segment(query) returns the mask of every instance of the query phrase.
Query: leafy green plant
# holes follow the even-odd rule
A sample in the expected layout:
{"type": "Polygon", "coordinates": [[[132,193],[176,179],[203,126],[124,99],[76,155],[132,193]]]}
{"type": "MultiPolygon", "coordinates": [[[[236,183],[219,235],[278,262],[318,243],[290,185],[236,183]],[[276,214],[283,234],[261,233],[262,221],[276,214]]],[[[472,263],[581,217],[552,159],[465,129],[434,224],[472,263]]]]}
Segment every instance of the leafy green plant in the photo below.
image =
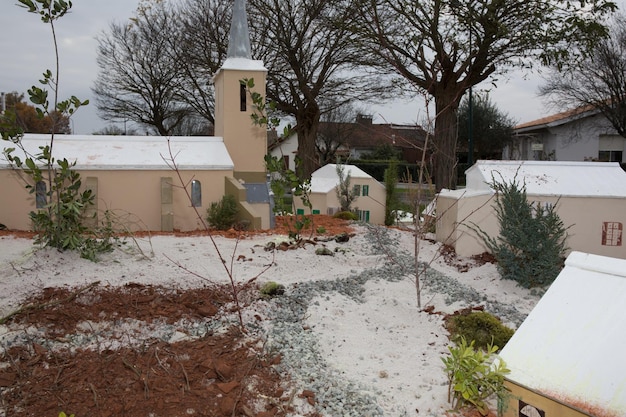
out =
{"type": "Polygon", "coordinates": [[[515,179],[510,183],[499,182],[493,179],[490,185],[496,192],[495,210],[500,227],[500,234],[496,239],[473,225],[498,262],[498,268],[503,278],[513,280],[526,288],[551,284],[562,269],[564,257],[567,250],[566,242],[568,229],[558,215],[556,211],[557,204],[547,204],[528,202],[525,185],[519,185],[515,179]]]}
{"type": "MultiPolygon", "coordinates": [[[[265,158],[266,167],[270,175],[270,187],[274,196],[275,203],[274,212],[284,214],[290,211],[285,205],[287,200],[286,195],[291,192],[293,197],[299,197],[304,207],[308,209],[308,214],[300,214],[296,212],[295,216],[284,216],[285,224],[288,228],[290,240],[301,241],[301,233],[303,229],[312,225],[312,204],[310,200],[311,184],[309,179],[301,179],[296,172],[288,168],[284,163],[282,159],[268,154],[265,158]]],[[[254,79],[244,79],[239,82],[246,87],[252,100],[255,111],[251,116],[253,124],[274,129],[280,125],[280,120],[276,115],[276,106],[274,102],[266,103],[265,98],[259,93],[251,90],[254,86],[254,79]]],[[[288,124],[283,131],[283,136],[287,137],[291,133],[291,128],[288,124]]],[[[296,167],[300,166],[301,160],[296,157],[296,167]]]]}
{"type": "Polygon", "coordinates": [[[326,231],[325,227],[321,226],[319,226],[318,228],[317,226],[316,233],[319,234],[325,234],[326,232],[326,231]]]}
{"type": "Polygon", "coordinates": [[[59,58],[55,32],[55,21],[69,12],[72,6],[71,2],[63,0],[19,0],[19,3],[31,13],[39,15],[42,21],[51,27],[56,63],[56,73],[46,69],[40,82],[43,87],[32,86],[28,91],[29,98],[34,105],[39,118],[49,118],[52,122],[49,144],[39,147],[39,152],[33,155],[27,150],[22,142],[23,132],[16,122],[16,116],[10,108],[2,118],[0,129],[3,140],[9,141],[15,146],[4,149],[3,154],[14,170],[19,171],[30,193],[34,195],[42,207],[28,214],[37,233],[34,243],[54,247],[60,250],[77,250],[84,257],[95,261],[98,253],[110,250],[111,246],[110,236],[103,238],[99,235],[99,230],[87,228],[84,224],[87,209],[94,204],[94,197],[91,190],[81,190],[82,183],[80,175],[73,168],[77,162],[70,162],[65,158],[55,158],[53,154],[54,140],[58,125],[64,119],[69,119],[79,108],[89,103],[74,96],[64,101],[59,101],[58,94],[59,58]],[[17,148],[24,156],[16,154],[17,148]],[[52,91],[51,97],[46,87],[52,91]]]}
{"type": "Polygon", "coordinates": [[[476,347],[482,349],[488,349],[490,345],[495,345],[503,348],[515,331],[502,324],[500,320],[494,316],[484,311],[474,311],[467,314],[456,314],[449,317],[446,322],[446,326],[451,335],[453,341],[458,342],[462,339],[474,341],[476,347]]]}
{"type": "Polygon", "coordinates": [[[235,224],[238,211],[237,204],[235,197],[231,195],[224,195],[219,202],[213,202],[207,210],[207,220],[210,225],[216,229],[221,230],[228,230],[235,224]]]}
{"type": "Polygon", "coordinates": [[[335,218],[346,220],[351,220],[355,221],[359,220],[358,216],[356,213],[348,211],[341,211],[336,213],[332,216],[335,218]]]}
{"type": "Polygon", "coordinates": [[[74,417],[74,414],[72,414],[68,416],[65,412],[62,411],[60,412],[58,417],[74,417]]]}
{"type": "Polygon", "coordinates": [[[498,403],[503,403],[509,393],[504,385],[504,376],[510,372],[505,363],[495,355],[499,347],[490,345],[486,351],[474,348],[474,341],[468,344],[464,337],[456,346],[448,346],[449,355],[441,358],[443,362],[448,380],[448,402],[457,410],[464,407],[474,407],[483,415],[488,414],[487,399],[495,394],[498,398],[498,403]]]}

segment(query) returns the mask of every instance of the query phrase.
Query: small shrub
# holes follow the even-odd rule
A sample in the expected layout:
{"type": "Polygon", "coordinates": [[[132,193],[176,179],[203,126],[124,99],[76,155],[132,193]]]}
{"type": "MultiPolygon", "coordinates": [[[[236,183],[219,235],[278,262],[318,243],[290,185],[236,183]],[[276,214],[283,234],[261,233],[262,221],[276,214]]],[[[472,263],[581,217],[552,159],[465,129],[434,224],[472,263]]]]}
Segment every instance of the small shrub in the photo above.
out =
{"type": "Polygon", "coordinates": [[[326,232],[326,231],[325,227],[321,226],[319,226],[318,228],[317,226],[316,232],[319,234],[325,234],[326,232]]]}
{"type": "Polygon", "coordinates": [[[497,238],[493,238],[474,226],[485,243],[498,262],[498,269],[504,279],[512,279],[525,288],[548,285],[552,283],[562,268],[566,250],[567,228],[556,212],[557,204],[551,205],[534,204],[528,201],[525,186],[520,186],[514,179],[510,184],[500,183],[494,180],[489,184],[496,192],[495,212],[500,226],[500,233],[497,238]]]}
{"type": "Polygon", "coordinates": [[[489,345],[486,351],[475,349],[473,340],[469,345],[462,337],[456,346],[448,346],[450,355],[441,358],[444,364],[446,374],[448,378],[448,402],[457,410],[464,407],[475,407],[483,415],[487,415],[489,411],[486,402],[489,397],[495,394],[498,398],[498,404],[505,403],[508,392],[504,384],[504,376],[510,372],[504,361],[496,357],[497,346],[489,345]]]}
{"type": "Polygon", "coordinates": [[[340,211],[333,215],[334,219],[335,218],[346,220],[350,220],[357,221],[359,220],[357,214],[354,213],[349,211],[340,211]]]}
{"type": "Polygon", "coordinates": [[[207,221],[214,228],[220,230],[228,230],[235,224],[238,211],[237,204],[235,197],[231,195],[224,195],[222,199],[218,202],[213,202],[208,210],[207,221]]]}
{"type": "Polygon", "coordinates": [[[283,295],[285,290],[284,286],[273,281],[270,281],[263,284],[260,289],[261,297],[264,298],[270,298],[279,295],[283,295]]]}
{"type": "Polygon", "coordinates": [[[505,345],[512,336],[514,331],[501,323],[499,319],[489,313],[482,311],[478,311],[467,314],[460,314],[449,317],[446,324],[453,341],[458,343],[461,339],[472,340],[478,349],[488,349],[490,345],[495,345],[501,348],[505,345]]]}

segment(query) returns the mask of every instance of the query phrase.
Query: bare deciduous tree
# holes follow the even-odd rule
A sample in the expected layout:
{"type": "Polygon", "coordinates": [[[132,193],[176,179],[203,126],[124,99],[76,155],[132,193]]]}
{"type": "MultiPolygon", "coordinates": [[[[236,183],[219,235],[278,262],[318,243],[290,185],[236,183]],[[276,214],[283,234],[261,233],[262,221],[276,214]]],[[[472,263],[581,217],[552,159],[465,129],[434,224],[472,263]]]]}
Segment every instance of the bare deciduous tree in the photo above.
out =
{"type": "Polygon", "coordinates": [[[611,24],[609,37],[601,40],[590,55],[568,67],[567,71],[556,70],[548,77],[546,83],[540,87],[540,93],[548,98],[554,105],[564,109],[572,110],[576,108],[597,109],[606,117],[621,136],[626,137],[626,17],[622,15],[617,15],[611,24]]]}
{"type": "Polygon", "coordinates": [[[337,158],[337,151],[343,147],[347,147],[348,140],[355,130],[355,123],[357,112],[352,105],[347,104],[343,106],[332,108],[321,116],[321,123],[318,132],[318,138],[316,142],[316,152],[321,166],[335,162],[337,158]]]}
{"type": "Polygon", "coordinates": [[[307,179],[318,166],[315,147],[321,115],[329,110],[329,105],[340,106],[356,98],[363,100],[376,96],[380,99],[391,92],[389,88],[381,88],[382,76],[367,72],[364,65],[364,56],[357,39],[350,29],[354,21],[355,13],[353,2],[330,0],[250,0],[248,12],[251,20],[251,36],[255,57],[262,60],[268,69],[267,98],[276,103],[278,110],[295,118],[295,130],[298,135],[298,154],[302,162],[299,174],[307,179]]]}
{"type": "Polygon", "coordinates": [[[112,23],[108,33],[103,33],[98,40],[99,44],[97,61],[100,68],[93,90],[96,97],[96,103],[100,116],[107,120],[114,121],[123,118],[145,126],[153,127],[159,135],[169,135],[191,112],[190,106],[181,100],[182,83],[180,66],[170,50],[172,39],[178,36],[177,26],[165,5],[157,4],[152,8],[139,9],[136,17],[126,24],[112,23]]]}

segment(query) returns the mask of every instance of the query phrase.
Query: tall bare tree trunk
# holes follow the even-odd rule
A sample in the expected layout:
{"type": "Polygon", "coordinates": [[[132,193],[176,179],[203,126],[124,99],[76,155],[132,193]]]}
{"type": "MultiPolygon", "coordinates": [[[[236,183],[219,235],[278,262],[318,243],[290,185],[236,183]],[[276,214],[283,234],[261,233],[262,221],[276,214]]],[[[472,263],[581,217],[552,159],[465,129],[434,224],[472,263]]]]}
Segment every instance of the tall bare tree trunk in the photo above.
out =
{"type": "Polygon", "coordinates": [[[301,160],[301,164],[297,173],[300,178],[305,179],[310,178],[312,173],[319,168],[319,162],[316,151],[316,144],[319,122],[321,114],[318,105],[309,105],[302,114],[297,115],[296,120],[297,126],[296,126],[298,137],[298,155],[301,160]]]}
{"type": "Polygon", "coordinates": [[[462,93],[455,87],[442,90],[436,97],[436,111],[435,128],[433,144],[435,171],[436,192],[440,191],[442,188],[455,189],[457,182],[456,168],[457,164],[457,158],[456,154],[457,144],[457,109],[462,93]]]}

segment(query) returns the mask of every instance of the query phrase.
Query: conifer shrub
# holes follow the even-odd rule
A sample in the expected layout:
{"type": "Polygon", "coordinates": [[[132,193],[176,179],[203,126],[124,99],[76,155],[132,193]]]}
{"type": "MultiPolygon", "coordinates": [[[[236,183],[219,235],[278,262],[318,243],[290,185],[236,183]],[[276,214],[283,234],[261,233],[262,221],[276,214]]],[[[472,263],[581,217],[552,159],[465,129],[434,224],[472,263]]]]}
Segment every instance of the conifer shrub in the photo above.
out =
{"type": "Polygon", "coordinates": [[[476,348],[487,350],[489,346],[494,345],[500,348],[504,347],[513,334],[514,330],[506,326],[496,317],[484,311],[475,311],[468,314],[458,314],[449,317],[447,321],[446,326],[451,334],[451,338],[454,342],[459,343],[461,339],[473,341],[476,348]]]}
{"type": "Polygon", "coordinates": [[[224,195],[219,202],[213,202],[207,211],[207,220],[210,226],[218,230],[228,230],[235,224],[238,211],[236,199],[233,195],[224,195]]]}
{"type": "Polygon", "coordinates": [[[341,211],[336,213],[332,216],[335,218],[346,220],[351,220],[355,221],[359,220],[358,215],[355,213],[348,211],[341,211]]]}
{"type": "Polygon", "coordinates": [[[558,215],[556,211],[557,204],[546,204],[528,202],[525,185],[519,185],[515,179],[510,184],[493,180],[490,185],[496,192],[495,210],[500,227],[500,235],[495,239],[473,225],[497,261],[498,268],[502,278],[513,280],[525,288],[544,286],[551,284],[557,276],[562,268],[567,249],[566,242],[568,229],[558,215]]]}

